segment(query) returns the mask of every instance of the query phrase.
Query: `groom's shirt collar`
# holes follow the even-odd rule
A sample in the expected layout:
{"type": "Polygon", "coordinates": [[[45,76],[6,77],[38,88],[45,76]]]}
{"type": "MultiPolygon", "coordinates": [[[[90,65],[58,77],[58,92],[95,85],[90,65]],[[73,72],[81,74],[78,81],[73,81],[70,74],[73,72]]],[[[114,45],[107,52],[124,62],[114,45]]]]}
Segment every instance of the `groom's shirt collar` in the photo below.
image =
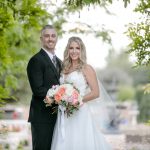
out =
{"type": "Polygon", "coordinates": [[[52,57],[56,55],[54,54],[53,54],[48,51],[42,47],[42,48],[48,55],[51,60],[54,58],[52,57]]]}

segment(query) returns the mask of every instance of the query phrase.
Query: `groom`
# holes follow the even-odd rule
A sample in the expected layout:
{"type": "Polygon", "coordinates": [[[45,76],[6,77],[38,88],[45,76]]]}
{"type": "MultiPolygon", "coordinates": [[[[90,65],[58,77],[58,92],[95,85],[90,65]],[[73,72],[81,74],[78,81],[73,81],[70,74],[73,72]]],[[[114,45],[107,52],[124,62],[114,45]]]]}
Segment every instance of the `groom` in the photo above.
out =
{"type": "Polygon", "coordinates": [[[53,109],[56,105],[49,99],[47,99],[48,103],[52,103],[50,107],[46,107],[44,102],[43,101],[46,96],[48,89],[52,87],[52,85],[57,85],[59,84],[59,80],[61,68],[61,62],[59,58],[55,56],[55,46],[57,42],[57,35],[56,31],[54,27],[50,25],[45,25],[41,31],[41,38],[40,36],[42,46],[41,50],[30,59],[27,68],[27,73],[29,81],[32,91],[32,98],[30,108],[29,117],[28,121],[31,122],[32,144],[33,150],[50,150],[52,139],[53,132],[56,120],[57,115],[56,114],[52,114],[53,109]]]}

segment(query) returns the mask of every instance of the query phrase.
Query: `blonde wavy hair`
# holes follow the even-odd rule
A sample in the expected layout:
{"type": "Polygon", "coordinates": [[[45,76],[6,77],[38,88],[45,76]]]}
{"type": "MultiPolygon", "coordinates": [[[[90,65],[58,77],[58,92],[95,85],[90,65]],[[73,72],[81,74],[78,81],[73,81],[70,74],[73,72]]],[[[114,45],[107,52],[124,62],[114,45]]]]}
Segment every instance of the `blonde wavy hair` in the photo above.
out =
{"type": "Polygon", "coordinates": [[[78,43],[80,48],[80,51],[79,64],[77,67],[78,68],[74,68],[77,70],[81,70],[84,66],[86,63],[86,50],[85,46],[83,42],[79,37],[73,37],[75,36],[71,37],[70,37],[68,41],[67,45],[64,52],[64,60],[62,66],[62,72],[65,73],[69,73],[69,71],[71,67],[72,63],[71,59],[69,55],[69,48],[71,43],[74,42],[78,43]]]}

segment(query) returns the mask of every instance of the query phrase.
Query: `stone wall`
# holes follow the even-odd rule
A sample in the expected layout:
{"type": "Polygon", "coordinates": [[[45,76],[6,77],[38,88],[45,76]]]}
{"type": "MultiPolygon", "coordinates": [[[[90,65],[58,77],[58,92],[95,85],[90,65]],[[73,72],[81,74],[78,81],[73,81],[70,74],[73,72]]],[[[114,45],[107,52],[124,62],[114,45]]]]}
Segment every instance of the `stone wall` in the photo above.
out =
{"type": "Polygon", "coordinates": [[[135,126],[122,127],[121,131],[122,129],[122,131],[126,136],[126,149],[129,150],[150,150],[150,126],[147,126],[143,124],[139,124],[135,126]]]}
{"type": "Polygon", "coordinates": [[[113,149],[114,150],[150,150],[150,126],[145,126],[147,125],[139,124],[141,125],[131,126],[121,126],[120,129],[120,133],[116,134],[105,134],[106,140],[112,145],[113,149]]]}

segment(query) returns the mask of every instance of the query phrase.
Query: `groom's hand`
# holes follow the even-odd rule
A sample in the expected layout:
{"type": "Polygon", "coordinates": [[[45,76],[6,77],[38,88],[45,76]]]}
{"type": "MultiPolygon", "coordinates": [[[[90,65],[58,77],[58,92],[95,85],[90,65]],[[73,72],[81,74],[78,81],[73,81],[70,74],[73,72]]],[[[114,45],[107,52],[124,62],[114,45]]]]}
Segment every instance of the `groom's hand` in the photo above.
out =
{"type": "Polygon", "coordinates": [[[46,96],[44,101],[46,104],[46,106],[51,106],[54,101],[54,100],[50,98],[47,96],[46,96]]]}

